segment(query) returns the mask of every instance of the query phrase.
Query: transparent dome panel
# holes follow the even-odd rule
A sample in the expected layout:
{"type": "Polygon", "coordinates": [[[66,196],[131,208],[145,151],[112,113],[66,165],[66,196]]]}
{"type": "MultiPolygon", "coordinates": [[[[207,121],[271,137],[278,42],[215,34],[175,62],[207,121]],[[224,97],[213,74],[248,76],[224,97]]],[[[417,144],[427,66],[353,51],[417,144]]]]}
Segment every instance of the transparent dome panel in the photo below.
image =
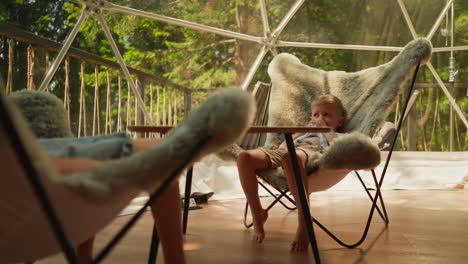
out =
{"type": "Polygon", "coordinates": [[[157,20],[163,20],[166,18],[173,18],[179,20],[172,23],[185,22],[207,26],[221,29],[231,31],[254,35],[261,35],[261,23],[258,23],[257,18],[260,19],[259,10],[259,1],[220,1],[212,0],[190,1],[149,1],[137,0],[135,1],[111,1],[113,4],[139,10],[164,17],[154,18],[157,20]]]}
{"type": "MultiPolygon", "coordinates": [[[[413,38],[408,23],[412,24],[418,37],[423,37],[428,35],[441,15],[447,2],[443,0],[417,1],[418,0],[396,1],[375,0],[353,1],[340,0],[320,3],[314,1],[305,1],[297,13],[285,29],[280,38],[282,40],[288,41],[361,45],[398,46],[402,46],[413,38]]],[[[462,4],[455,1],[455,20],[459,20],[457,27],[458,31],[463,31],[462,13],[467,12],[466,4],[462,4]]],[[[437,38],[442,34],[441,29],[447,27],[446,20],[450,20],[444,16],[433,38],[437,38]]]]}

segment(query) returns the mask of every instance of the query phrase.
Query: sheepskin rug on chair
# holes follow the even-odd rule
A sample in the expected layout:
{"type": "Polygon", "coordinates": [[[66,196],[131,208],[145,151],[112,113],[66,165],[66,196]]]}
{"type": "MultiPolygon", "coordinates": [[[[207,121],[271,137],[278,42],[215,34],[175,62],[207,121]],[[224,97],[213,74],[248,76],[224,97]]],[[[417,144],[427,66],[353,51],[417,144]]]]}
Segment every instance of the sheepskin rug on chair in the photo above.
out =
{"type": "Polygon", "coordinates": [[[62,102],[58,97],[48,92],[23,89],[12,93],[9,97],[19,108],[28,122],[32,131],[36,137],[41,138],[70,137],[73,137],[70,127],[68,118],[62,102]]]}
{"type": "MultiPolygon", "coordinates": [[[[303,64],[298,58],[291,54],[282,53],[274,57],[269,65],[268,72],[272,82],[270,101],[268,112],[268,126],[304,126],[310,120],[310,103],[320,95],[327,94],[335,95],[342,101],[345,111],[345,120],[343,128],[339,132],[348,133],[330,144],[323,152],[316,155],[316,159],[309,160],[306,168],[309,175],[326,170],[327,177],[318,176],[317,178],[326,178],[329,183],[317,180],[317,184],[322,186],[315,191],[327,189],[340,180],[351,170],[367,170],[375,168],[381,161],[380,151],[377,145],[371,139],[383,124],[402,87],[409,78],[418,64],[423,65],[429,60],[432,52],[432,44],[426,39],[421,38],[410,42],[390,62],[356,72],[334,71],[326,71],[303,64]]],[[[287,187],[281,167],[274,170],[257,170],[258,175],[269,182],[279,177],[281,185],[276,180],[274,185],[282,189],[287,187]]],[[[281,133],[272,133],[267,136],[265,146],[280,144],[284,139],[281,133]]],[[[232,147],[226,152],[234,152],[232,156],[236,157],[239,149],[232,147]]]]}

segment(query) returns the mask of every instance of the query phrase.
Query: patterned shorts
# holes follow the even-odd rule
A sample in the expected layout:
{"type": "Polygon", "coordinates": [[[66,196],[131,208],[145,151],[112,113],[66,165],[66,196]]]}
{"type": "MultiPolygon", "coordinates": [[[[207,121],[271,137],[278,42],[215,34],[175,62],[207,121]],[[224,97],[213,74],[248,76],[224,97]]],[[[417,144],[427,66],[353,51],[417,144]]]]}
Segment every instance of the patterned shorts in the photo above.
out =
{"type": "MultiPolygon", "coordinates": [[[[318,153],[322,153],[323,149],[320,144],[319,137],[310,137],[299,141],[295,141],[295,147],[296,151],[299,150],[303,151],[307,157],[307,161],[318,158],[318,153]]],[[[258,148],[267,155],[270,161],[271,167],[272,168],[282,167],[282,157],[289,151],[285,148],[258,148]]]]}

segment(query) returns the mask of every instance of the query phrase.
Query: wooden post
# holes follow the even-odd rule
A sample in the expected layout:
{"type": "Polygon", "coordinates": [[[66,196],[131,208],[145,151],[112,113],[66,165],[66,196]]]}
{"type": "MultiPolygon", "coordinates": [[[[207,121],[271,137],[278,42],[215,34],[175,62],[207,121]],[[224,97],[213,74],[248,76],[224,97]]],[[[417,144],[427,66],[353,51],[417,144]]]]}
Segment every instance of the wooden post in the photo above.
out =
{"type": "Polygon", "coordinates": [[[177,117],[178,111],[177,98],[177,94],[174,90],[173,99],[173,125],[176,126],[178,122],[177,117]]]}
{"type": "Polygon", "coordinates": [[[81,76],[80,97],[80,103],[79,118],[78,133],[78,137],[81,137],[82,126],[83,128],[83,136],[87,136],[86,121],[86,106],[85,99],[86,95],[85,88],[85,81],[84,77],[85,73],[85,64],[83,63],[82,62],[80,66],[81,70],[81,76]]]}
{"type": "Polygon", "coordinates": [[[163,87],[163,95],[162,112],[163,110],[162,115],[162,125],[167,125],[167,115],[166,102],[166,98],[167,94],[166,91],[166,87],[163,87]]]}
{"type": "Polygon", "coordinates": [[[117,123],[117,131],[120,132],[122,131],[122,88],[122,82],[120,72],[118,74],[118,104],[117,123]]]}
{"type": "Polygon", "coordinates": [[[188,89],[187,88],[184,92],[184,119],[188,113],[189,113],[191,109],[192,95],[192,91],[188,89]]]}
{"type": "Polygon", "coordinates": [[[160,108],[160,86],[158,86],[157,89],[157,94],[156,111],[156,125],[161,125],[161,121],[160,108]]]}
{"type": "Polygon", "coordinates": [[[14,41],[11,39],[9,39],[8,42],[8,47],[9,45],[8,52],[8,71],[6,89],[6,94],[9,95],[13,92],[13,88],[12,90],[13,84],[13,57],[14,45],[14,41]]]}
{"type": "MultiPolygon", "coordinates": [[[[144,114],[142,110],[140,108],[138,101],[137,102],[135,105],[135,111],[137,112],[136,116],[136,120],[135,122],[137,126],[145,125],[144,124],[144,114]]],[[[145,100],[145,80],[142,78],[138,78],[137,88],[140,94],[144,104],[145,100]]],[[[144,137],[144,133],[137,133],[137,137],[140,138],[140,137],[144,137]]],[[[145,107],[144,105],[142,106],[145,107]]]]}
{"type": "Polygon", "coordinates": [[[30,44],[27,49],[27,54],[28,58],[27,63],[27,89],[30,90],[35,90],[36,88],[34,80],[35,62],[35,50],[30,44]]]}
{"type": "Polygon", "coordinates": [[[99,97],[99,70],[98,66],[95,66],[95,85],[94,104],[93,119],[93,123],[92,136],[99,135],[100,135],[100,116],[99,97]]]}
{"type": "Polygon", "coordinates": [[[110,71],[108,70],[106,71],[107,83],[106,103],[106,107],[105,116],[106,114],[105,121],[105,134],[112,133],[112,129],[111,110],[111,101],[110,103],[111,98],[110,85],[111,80],[110,71]]]}
{"type": "Polygon", "coordinates": [[[131,125],[131,89],[130,84],[127,80],[127,103],[126,120],[126,127],[127,127],[131,125]]]}

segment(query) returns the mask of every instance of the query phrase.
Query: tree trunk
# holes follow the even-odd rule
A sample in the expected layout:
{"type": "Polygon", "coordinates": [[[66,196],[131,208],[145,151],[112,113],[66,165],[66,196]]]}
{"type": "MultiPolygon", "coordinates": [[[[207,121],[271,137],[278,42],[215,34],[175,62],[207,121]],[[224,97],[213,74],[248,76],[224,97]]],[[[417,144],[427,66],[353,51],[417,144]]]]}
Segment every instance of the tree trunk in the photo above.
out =
{"type": "MultiPolygon", "coordinates": [[[[255,58],[257,54],[254,54],[255,49],[251,49],[253,44],[248,41],[242,40],[237,39],[234,57],[236,74],[236,85],[240,87],[245,79],[249,71],[252,62],[255,58]]],[[[238,29],[238,32],[247,34],[251,33],[251,29],[249,25],[252,18],[251,17],[249,21],[249,4],[246,0],[243,5],[236,4],[236,21],[238,29]]]]}

